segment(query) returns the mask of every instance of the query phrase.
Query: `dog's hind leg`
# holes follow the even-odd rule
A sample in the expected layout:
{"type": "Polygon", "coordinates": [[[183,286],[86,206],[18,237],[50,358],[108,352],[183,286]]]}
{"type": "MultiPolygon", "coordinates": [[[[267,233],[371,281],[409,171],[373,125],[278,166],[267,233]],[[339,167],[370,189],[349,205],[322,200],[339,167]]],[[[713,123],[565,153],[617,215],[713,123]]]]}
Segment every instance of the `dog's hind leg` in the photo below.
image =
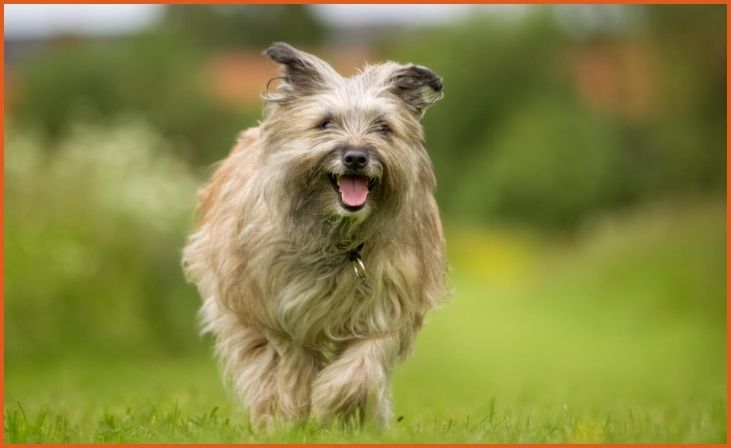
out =
{"type": "Polygon", "coordinates": [[[361,420],[372,422],[381,427],[387,427],[391,419],[390,392],[390,375],[398,358],[399,340],[397,336],[384,336],[354,341],[329,365],[322,370],[314,382],[312,396],[313,413],[319,422],[326,423],[336,418],[351,419],[358,415],[361,420]]]}

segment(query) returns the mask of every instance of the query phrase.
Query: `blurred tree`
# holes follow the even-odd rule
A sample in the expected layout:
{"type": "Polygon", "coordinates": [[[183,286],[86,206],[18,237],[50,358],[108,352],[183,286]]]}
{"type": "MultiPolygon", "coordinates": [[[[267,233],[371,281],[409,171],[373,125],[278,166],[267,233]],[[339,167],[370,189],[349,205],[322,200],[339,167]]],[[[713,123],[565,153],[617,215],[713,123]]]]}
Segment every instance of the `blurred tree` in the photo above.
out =
{"type": "Polygon", "coordinates": [[[201,54],[167,35],[144,35],[129,38],[78,42],[57,46],[45,56],[31,60],[21,68],[17,87],[20,91],[20,98],[10,113],[19,121],[33,123],[43,129],[51,141],[55,140],[73,123],[79,120],[96,120],[108,122],[121,114],[131,114],[143,116],[175,143],[175,150],[193,163],[206,163],[225,153],[232,143],[238,130],[257,116],[255,111],[240,111],[216,102],[204,92],[200,78],[201,54]]]}
{"type": "MultiPolygon", "coordinates": [[[[366,30],[379,35],[380,52],[391,59],[428,65],[445,78],[445,99],[427,113],[424,123],[439,183],[438,197],[445,215],[478,220],[502,218],[571,228],[597,210],[692,190],[720,192],[725,184],[726,30],[724,6],[635,6],[618,8],[594,5],[587,10],[576,7],[530,7],[525,15],[511,19],[479,15],[454,25],[390,32],[380,27],[366,30]]],[[[305,47],[323,43],[323,29],[304,6],[203,6],[170,6],[160,26],[145,34],[126,38],[60,41],[47,52],[18,65],[13,88],[19,92],[9,113],[20,122],[36,123],[53,142],[77,119],[108,121],[121,114],[141,115],[171,141],[173,150],[196,166],[205,166],[225,156],[239,130],[254,123],[260,116],[261,105],[223,102],[205,88],[212,80],[201,75],[218,54],[258,52],[273,40],[289,40],[305,47]]]]}
{"type": "Polygon", "coordinates": [[[200,5],[186,6],[168,7],[166,16],[162,26],[175,35],[185,36],[187,42],[197,44],[209,51],[217,51],[247,47],[259,52],[274,41],[285,41],[296,42],[300,45],[309,46],[322,44],[323,28],[316,20],[306,5],[232,5],[222,6],[200,5]]]}
{"type": "Polygon", "coordinates": [[[618,136],[616,127],[596,114],[587,113],[560,98],[543,99],[527,104],[516,113],[510,116],[507,123],[494,134],[483,134],[492,150],[474,157],[475,163],[466,168],[465,177],[484,180],[482,182],[462,183],[461,188],[455,195],[455,203],[460,209],[460,216],[485,219],[495,214],[509,219],[526,220],[546,227],[569,227],[575,225],[580,218],[615,201],[623,187],[621,182],[617,182],[620,153],[616,151],[618,136]]]}
{"type": "Polygon", "coordinates": [[[144,117],[174,143],[175,151],[195,165],[206,165],[223,157],[233,144],[238,131],[256,122],[261,113],[259,105],[244,107],[218,101],[206,88],[202,67],[218,52],[236,49],[253,50],[257,52],[276,39],[298,39],[304,42],[317,43],[321,33],[320,28],[304,6],[289,7],[281,6],[171,6],[160,27],[136,36],[87,40],[67,39],[51,42],[44,53],[18,65],[13,88],[19,91],[10,113],[19,121],[34,123],[47,133],[50,142],[59,137],[64,130],[79,119],[108,121],[120,114],[132,114],[144,117]]]}
{"type": "Polygon", "coordinates": [[[521,20],[509,22],[479,16],[457,27],[428,29],[395,43],[386,39],[382,44],[386,53],[395,60],[414,61],[434,68],[445,80],[445,99],[425,115],[424,123],[439,182],[438,197],[445,214],[479,220],[507,219],[566,228],[572,227],[600,209],[690,190],[721,192],[725,181],[725,12],[722,6],[645,7],[625,8],[613,19],[621,22],[623,14],[631,14],[632,29],[588,26],[579,33],[558,21],[550,8],[535,7],[521,20]]]}
{"type": "Polygon", "coordinates": [[[692,187],[720,191],[726,184],[725,156],[726,128],[726,66],[726,7],[721,5],[692,6],[688,5],[673,5],[664,7],[644,7],[647,24],[645,35],[656,43],[656,50],[663,64],[663,73],[657,78],[662,93],[658,100],[657,114],[648,128],[643,130],[645,139],[643,147],[647,158],[659,163],[642,184],[643,190],[649,191],[661,189],[680,190],[692,187]]]}

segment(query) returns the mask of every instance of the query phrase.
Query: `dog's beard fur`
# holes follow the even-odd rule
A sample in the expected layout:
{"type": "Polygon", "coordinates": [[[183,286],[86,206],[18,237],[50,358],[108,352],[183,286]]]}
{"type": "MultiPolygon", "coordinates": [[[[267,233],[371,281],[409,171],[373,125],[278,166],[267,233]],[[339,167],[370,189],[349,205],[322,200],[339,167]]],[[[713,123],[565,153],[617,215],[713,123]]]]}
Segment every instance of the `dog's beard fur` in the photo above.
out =
{"type": "Polygon", "coordinates": [[[321,421],[360,415],[385,425],[389,420],[388,379],[396,361],[407,354],[427,312],[445,296],[445,269],[441,228],[433,193],[435,182],[419,121],[426,108],[441,97],[441,80],[424,67],[391,63],[369,66],[353,78],[343,78],[322,60],[283,44],[275,44],[265,53],[284,67],[282,81],[277,91],[267,94],[264,118],[258,129],[247,130],[199,196],[200,223],[184,251],[184,269],[204,297],[202,316],[205,331],[213,332],[225,375],[248,406],[254,423],[270,423],[277,419],[300,420],[312,412],[321,421]],[[368,181],[369,191],[365,203],[356,210],[346,206],[334,181],[352,171],[343,162],[347,148],[356,148],[368,154],[368,164],[356,173],[368,181]],[[351,254],[360,247],[367,277],[363,280],[354,275],[351,254]]]}

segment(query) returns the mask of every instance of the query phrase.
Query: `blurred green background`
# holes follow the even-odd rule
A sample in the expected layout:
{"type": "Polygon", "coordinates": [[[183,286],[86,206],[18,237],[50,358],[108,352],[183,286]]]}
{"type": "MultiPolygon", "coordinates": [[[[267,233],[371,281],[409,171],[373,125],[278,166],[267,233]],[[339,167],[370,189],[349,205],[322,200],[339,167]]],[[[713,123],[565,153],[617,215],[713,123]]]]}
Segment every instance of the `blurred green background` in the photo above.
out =
{"type": "MultiPolygon", "coordinates": [[[[119,31],[68,27],[45,33],[23,32],[22,19],[53,14],[40,6],[5,11],[5,439],[11,441],[240,441],[722,442],[726,440],[725,160],[726,134],[726,6],[200,6],[150,7],[138,26],[119,31]],[[445,96],[422,120],[439,184],[437,194],[447,234],[453,298],[433,314],[411,358],[395,373],[395,414],[403,417],[390,433],[301,430],[263,437],[252,433],[218,381],[210,340],[196,335],[197,292],[183,280],[179,260],[186,233],[192,228],[195,191],[211,173],[211,164],[226,156],[239,130],[255,125],[262,113],[259,95],[278,68],[259,53],[279,39],[319,55],[348,75],[364,63],[390,59],[427,65],[444,78],[445,96]]],[[[85,11],[92,21],[102,10],[85,11]]]]}

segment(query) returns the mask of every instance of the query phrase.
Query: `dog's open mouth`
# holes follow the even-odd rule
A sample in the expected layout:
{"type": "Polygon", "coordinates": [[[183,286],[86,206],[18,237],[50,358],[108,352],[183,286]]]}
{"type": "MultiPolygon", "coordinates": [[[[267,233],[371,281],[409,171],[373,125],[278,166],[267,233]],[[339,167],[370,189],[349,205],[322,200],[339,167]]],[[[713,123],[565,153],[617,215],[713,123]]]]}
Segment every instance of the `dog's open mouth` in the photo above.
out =
{"type": "Polygon", "coordinates": [[[360,209],[365,205],[369,193],[375,184],[375,179],[371,179],[367,176],[355,175],[345,175],[329,174],[330,181],[338,196],[341,206],[350,211],[356,211],[360,209]]]}

